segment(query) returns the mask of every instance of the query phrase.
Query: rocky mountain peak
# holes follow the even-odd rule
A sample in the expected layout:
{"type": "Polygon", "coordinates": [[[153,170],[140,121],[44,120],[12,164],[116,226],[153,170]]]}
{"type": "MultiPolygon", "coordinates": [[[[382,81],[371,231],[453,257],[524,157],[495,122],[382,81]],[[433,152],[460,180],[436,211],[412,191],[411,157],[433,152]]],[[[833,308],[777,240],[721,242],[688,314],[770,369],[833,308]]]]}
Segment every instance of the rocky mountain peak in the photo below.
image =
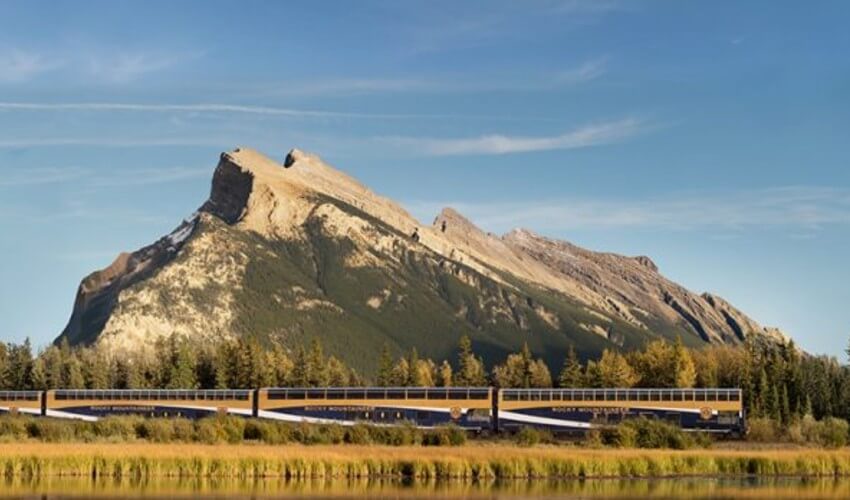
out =
{"type": "Polygon", "coordinates": [[[443,209],[430,226],[423,226],[395,202],[378,194],[315,155],[293,148],[279,162],[247,147],[222,153],[213,174],[209,200],[170,234],[133,253],[120,255],[112,265],[83,279],[71,319],[62,335],[73,344],[97,342],[126,349],[143,348],[159,337],[177,332],[203,340],[243,333],[276,336],[292,345],[312,335],[330,338],[329,350],[353,363],[367,359],[376,346],[386,343],[405,349],[415,346],[435,359],[449,356],[460,332],[465,332],[496,358],[526,342],[540,354],[557,364],[570,343],[589,356],[606,348],[636,348],[652,337],[682,338],[693,346],[702,343],[739,343],[752,332],[782,340],[781,332],[765,328],[717,296],[696,294],[664,278],[650,257],[597,252],[519,228],[500,237],[486,232],[452,208],[443,209]]]}
{"type": "Polygon", "coordinates": [[[647,268],[653,272],[658,272],[658,267],[650,257],[646,256],[638,256],[633,259],[638,263],[647,268]]]}

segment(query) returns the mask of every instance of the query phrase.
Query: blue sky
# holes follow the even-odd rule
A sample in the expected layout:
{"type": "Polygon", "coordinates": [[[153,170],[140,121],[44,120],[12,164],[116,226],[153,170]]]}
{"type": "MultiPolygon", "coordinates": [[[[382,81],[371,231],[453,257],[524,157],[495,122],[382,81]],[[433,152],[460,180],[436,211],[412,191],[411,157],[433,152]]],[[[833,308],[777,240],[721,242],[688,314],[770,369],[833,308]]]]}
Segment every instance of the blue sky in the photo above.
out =
{"type": "Polygon", "coordinates": [[[27,336],[43,346],[61,331],[70,313],[77,284],[84,275],[109,263],[120,250],[133,250],[169,232],[204,201],[219,152],[244,144],[281,159],[292,146],[310,150],[406,206],[425,223],[444,205],[453,205],[487,230],[501,233],[519,225],[594,249],[652,256],[664,274],[694,290],[717,292],[763,323],[784,328],[807,350],[841,356],[850,334],[847,312],[850,244],[850,2],[666,2],[563,0],[518,2],[78,2],[0,1],[0,339],[18,341],[27,336]]]}

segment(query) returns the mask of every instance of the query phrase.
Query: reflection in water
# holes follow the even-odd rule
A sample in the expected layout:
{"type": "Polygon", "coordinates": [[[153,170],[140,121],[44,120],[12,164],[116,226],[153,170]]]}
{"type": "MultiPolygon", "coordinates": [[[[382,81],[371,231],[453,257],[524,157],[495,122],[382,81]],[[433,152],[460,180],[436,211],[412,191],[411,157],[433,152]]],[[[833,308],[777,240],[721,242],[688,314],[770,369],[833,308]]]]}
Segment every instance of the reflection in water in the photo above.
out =
{"type": "Polygon", "coordinates": [[[764,498],[779,499],[850,498],[850,479],[838,478],[823,479],[777,478],[699,478],[611,480],[553,480],[472,482],[454,481],[427,481],[384,479],[302,481],[277,479],[226,480],[206,478],[164,478],[139,480],[114,478],[47,478],[12,478],[0,480],[0,498],[154,498],[195,497],[225,499],[290,497],[375,498],[480,498],[511,499],[534,497],[615,498],[764,498]]]}

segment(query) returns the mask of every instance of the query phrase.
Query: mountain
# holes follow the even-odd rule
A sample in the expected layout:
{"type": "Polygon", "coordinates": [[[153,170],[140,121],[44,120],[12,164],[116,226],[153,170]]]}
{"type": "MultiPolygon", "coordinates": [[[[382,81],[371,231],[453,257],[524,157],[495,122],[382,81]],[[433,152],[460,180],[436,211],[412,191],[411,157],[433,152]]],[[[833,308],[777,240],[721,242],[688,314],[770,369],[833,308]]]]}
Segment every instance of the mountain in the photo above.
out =
{"type": "Polygon", "coordinates": [[[327,350],[360,370],[371,371],[385,342],[398,352],[416,346],[422,355],[438,360],[450,358],[460,336],[466,333],[489,364],[520,348],[524,341],[553,368],[558,367],[569,344],[573,344],[583,357],[594,356],[606,348],[631,349],[659,336],[669,339],[681,337],[686,344],[741,343],[750,333],[783,339],[781,331],[764,328],[718,296],[695,294],[663,277],[650,258],[594,252],[519,228],[501,237],[483,231],[454,210],[446,207],[429,226],[421,224],[395,202],[381,196],[312,155],[293,149],[280,164],[251,149],[240,148],[222,155],[213,176],[210,198],[170,234],[137,252],[121,254],[110,266],[85,277],[78,290],[72,316],[57,342],[66,339],[73,345],[97,343],[116,352],[146,349],[156,338],[178,332],[203,343],[234,335],[255,335],[262,339],[279,339],[290,347],[319,336],[327,350]]]}

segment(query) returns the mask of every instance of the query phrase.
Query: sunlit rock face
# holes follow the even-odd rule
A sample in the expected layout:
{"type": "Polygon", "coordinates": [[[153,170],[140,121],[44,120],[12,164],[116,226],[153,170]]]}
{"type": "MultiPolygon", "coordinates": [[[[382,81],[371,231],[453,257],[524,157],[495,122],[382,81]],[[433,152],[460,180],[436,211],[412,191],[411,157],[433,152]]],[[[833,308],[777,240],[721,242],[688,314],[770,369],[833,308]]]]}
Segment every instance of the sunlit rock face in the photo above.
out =
{"type": "Polygon", "coordinates": [[[431,225],[423,225],[395,202],[377,194],[314,155],[292,149],[280,163],[246,147],[223,153],[213,174],[210,198],[174,231],[153,244],[130,254],[121,254],[112,265],[85,278],[79,287],[72,316],[59,338],[74,344],[96,344],[118,352],[149,349],[156,339],[177,332],[205,342],[232,336],[255,335],[293,346],[318,336],[329,351],[360,369],[371,370],[384,343],[397,352],[415,346],[426,357],[449,360],[460,336],[467,333],[488,362],[499,360],[508,352],[518,350],[526,342],[555,369],[571,344],[584,356],[594,356],[607,348],[628,349],[642,346],[648,339],[681,337],[686,344],[738,343],[754,333],[781,340],[782,332],[766,329],[716,295],[692,293],[662,276],[649,256],[630,257],[594,252],[520,228],[502,236],[486,233],[450,207],[442,210],[431,225]]]}

